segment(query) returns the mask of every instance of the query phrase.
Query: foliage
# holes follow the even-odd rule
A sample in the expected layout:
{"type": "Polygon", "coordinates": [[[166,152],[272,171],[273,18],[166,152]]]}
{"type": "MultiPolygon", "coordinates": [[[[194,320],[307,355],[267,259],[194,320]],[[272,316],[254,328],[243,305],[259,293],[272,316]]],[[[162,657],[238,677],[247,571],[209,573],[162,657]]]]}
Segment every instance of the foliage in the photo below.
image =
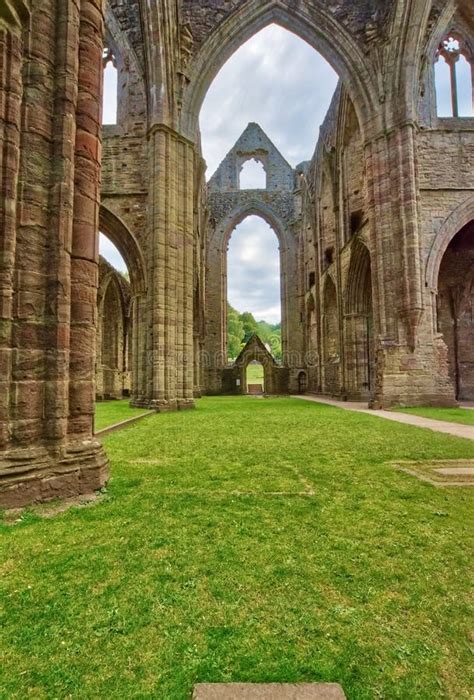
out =
{"type": "Polygon", "coordinates": [[[234,360],[239,354],[242,348],[242,341],[244,337],[244,328],[241,316],[239,314],[229,303],[227,309],[227,344],[228,356],[234,360]]]}
{"type": "Polygon", "coordinates": [[[43,519],[27,510],[14,526],[0,525],[0,598],[2,602],[0,688],[1,698],[160,698],[186,700],[196,682],[287,682],[340,681],[348,698],[439,699],[473,697],[469,678],[470,580],[472,501],[470,488],[437,489],[389,466],[394,459],[471,458],[472,442],[360,414],[294,399],[204,398],[195,411],[155,415],[103,440],[112,464],[112,478],[102,503],[43,519]]]}
{"type": "Polygon", "coordinates": [[[264,321],[256,321],[252,313],[248,312],[240,313],[229,304],[227,305],[227,324],[228,354],[230,359],[235,359],[253,334],[257,334],[264,343],[269,346],[271,352],[276,359],[281,359],[282,355],[281,342],[281,323],[272,325],[264,321]]]}

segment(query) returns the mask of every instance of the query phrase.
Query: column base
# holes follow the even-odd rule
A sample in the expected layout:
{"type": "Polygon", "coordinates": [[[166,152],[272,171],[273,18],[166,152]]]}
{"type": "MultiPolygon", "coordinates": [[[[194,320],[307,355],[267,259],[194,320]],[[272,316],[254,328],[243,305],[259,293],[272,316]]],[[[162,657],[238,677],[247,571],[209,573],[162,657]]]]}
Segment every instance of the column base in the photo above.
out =
{"type": "Polygon", "coordinates": [[[72,442],[54,451],[41,447],[11,450],[0,455],[0,507],[5,508],[21,507],[58,498],[69,498],[92,493],[105,485],[109,476],[108,459],[100,443],[92,439],[72,442]]]}
{"type": "Polygon", "coordinates": [[[129,403],[131,407],[141,408],[155,411],[158,413],[175,412],[173,411],[186,410],[195,408],[195,403],[193,399],[177,399],[173,400],[153,399],[151,400],[141,399],[139,400],[133,400],[129,403]]]}

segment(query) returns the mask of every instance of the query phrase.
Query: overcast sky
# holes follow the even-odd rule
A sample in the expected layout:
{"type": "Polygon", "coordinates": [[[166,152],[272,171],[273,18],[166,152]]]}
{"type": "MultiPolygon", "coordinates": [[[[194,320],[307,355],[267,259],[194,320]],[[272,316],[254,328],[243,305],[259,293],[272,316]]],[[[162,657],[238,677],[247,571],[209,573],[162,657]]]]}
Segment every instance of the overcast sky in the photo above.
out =
{"type": "MultiPolygon", "coordinates": [[[[200,116],[203,152],[208,165],[207,178],[211,177],[221,161],[250,122],[258,122],[283,155],[293,166],[312,157],[318,136],[319,127],[327,111],[337,83],[337,75],[322,57],[303,41],[287,31],[275,25],[270,25],[239,48],[223,67],[209,89],[200,116]]],[[[240,311],[251,311],[256,317],[274,323],[280,320],[280,289],[278,241],[272,229],[261,218],[253,216],[241,223],[231,237],[228,260],[228,294],[230,303],[240,311]]],[[[113,72],[109,70],[105,87],[104,123],[114,122],[114,110],[110,107],[116,87],[113,81],[113,72]]],[[[117,269],[126,270],[125,265],[117,250],[105,237],[101,236],[100,251],[117,269]]],[[[258,174],[250,168],[249,182],[258,185],[258,174]]]]}
{"type": "MultiPolygon", "coordinates": [[[[337,75],[322,57],[303,41],[276,25],[270,25],[241,46],[223,67],[208,91],[201,113],[200,121],[204,156],[208,165],[208,180],[250,121],[258,122],[286,159],[294,166],[312,156],[318,136],[319,128],[327,111],[337,83],[337,75]]],[[[280,290],[278,246],[276,236],[262,219],[252,216],[237,227],[230,241],[228,264],[228,293],[230,303],[240,311],[251,311],[256,317],[274,323],[280,320],[280,290]]],[[[438,109],[440,116],[450,116],[450,80],[448,67],[441,59],[436,66],[437,77],[438,109]]],[[[460,60],[457,71],[461,115],[472,114],[470,76],[464,60],[460,60]]],[[[109,64],[106,71],[104,105],[104,123],[115,123],[114,97],[117,90],[113,67],[109,64]]],[[[99,250],[117,269],[125,271],[125,265],[117,249],[102,235],[99,250]]],[[[254,162],[248,177],[251,185],[258,186],[259,170],[254,162]]]]}

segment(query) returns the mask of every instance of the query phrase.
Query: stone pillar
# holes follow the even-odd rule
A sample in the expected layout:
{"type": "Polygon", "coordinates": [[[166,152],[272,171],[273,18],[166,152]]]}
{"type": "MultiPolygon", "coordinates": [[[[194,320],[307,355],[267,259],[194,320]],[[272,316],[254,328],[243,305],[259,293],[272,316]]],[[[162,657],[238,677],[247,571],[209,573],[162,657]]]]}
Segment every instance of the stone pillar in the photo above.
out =
{"type": "Polygon", "coordinates": [[[194,145],[166,125],[157,124],[149,131],[150,172],[150,248],[148,256],[149,273],[148,316],[149,329],[147,351],[147,400],[150,407],[160,411],[190,408],[194,406],[193,395],[193,275],[194,237],[193,214],[194,176],[194,145]]]}
{"type": "Polygon", "coordinates": [[[376,361],[375,393],[371,405],[376,408],[396,405],[453,404],[453,394],[446,381],[443,358],[438,357],[437,345],[433,341],[429,308],[425,308],[423,293],[421,250],[418,217],[418,188],[416,174],[416,131],[412,123],[395,127],[366,144],[366,166],[368,182],[368,200],[373,253],[372,259],[374,327],[376,361]],[[439,367],[439,372],[433,372],[433,367],[439,367]]]}
{"type": "Polygon", "coordinates": [[[23,47],[21,26],[0,24],[0,450],[5,450],[9,447],[11,438],[10,413],[10,403],[12,387],[13,317],[14,273],[17,218],[17,191],[20,160],[20,136],[22,85],[22,55],[23,47]]]}
{"type": "Polygon", "coordinates": [[[131,355],[132,359],[131,398],[131,405],[138,407],[147,407],[148,403],[146,385],[146,375],[147,371],[146,366],[146,301],[143,296],[136,294],[132,301],[132,350],[131,355]]]}
{"type": "MultiPolygon", "coordinates": [[[[13,119],[21,128],[9,169],[2,168],[0,195],[2,211],[18,212],[16,221],[10,219],[5,240],[2,230],[2,254],[2,360],[7,357],[7,380],[3,438],[0,456],[0,506],[20,506],[31,502],[87,493],[103,485],[107,476],[107,461],[101,446],[93,438],[94,363],[97,272],[97,222],[94,208],[98,198],[99,141],[88,138],[89,134],[99,134],[102,20],[100,3],[83,1],[80,8],[74,0],[32,0],[28,47],[21,46],[21,28],[13,29],[7,42],[8,61],[0,67],[0,85],[9,84],[7,130],[13,119]],[[15,209],[8,200],[15,191],[18,198],[15,209]],[[83,261],[79,240],[90,255],[83,261]],[[21,95],[20,73],[25,78],[21,95]],[[95,164],[91,169],[85,166],[89,160],[95,164]],[[88,201],[81,208],[81,195],[88,201]],[[14,236],[15,248],[10,247],[14,236]]],[[[1,154],[13,144],[7,138],[1,154]]],[[[0,106],[0,120],[5,113],[0,106]]]]}

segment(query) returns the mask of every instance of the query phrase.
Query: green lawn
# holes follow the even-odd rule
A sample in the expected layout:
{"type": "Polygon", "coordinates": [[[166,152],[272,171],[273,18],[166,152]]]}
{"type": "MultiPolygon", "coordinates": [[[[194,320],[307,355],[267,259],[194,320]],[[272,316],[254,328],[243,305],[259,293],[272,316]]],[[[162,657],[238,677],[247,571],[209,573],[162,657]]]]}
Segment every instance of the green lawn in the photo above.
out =
{"type": "Polygon", "coordinates": [[[97,431],[115,424],[145,412],[145,409],[141,408],[131,408],[129,405],[129,399],[122,400],[115,400],[96,402],[95,429],[97,431]]]}
{"type": "Polygon", "coordinates": [[[474,425],[474,410],[461,408],[447,408],[425,407],[417,407],[413,408],[409,408],[397,409],[397,411],[442,421],[446,421],[468,425],[474,425]]]}
{"type": "Polygon", "coordinates": [[[319,404],[289,399],[250,400],[243,398],[203,398],[195,411],[154,416],[105,439],[113,474],[104,502],[44,520],[29,512],[14,526],[1,525],[0,599],[4,606],[1,641],[0,690],[1,698],[156,698],[160,700],[187,700],[195,682],[244,681],[339,681],[350,699],[424,699],[473,697],[468,672],[472,661],[468,639],[474,628],[469,600],[469,565],[472,555],[472,490],[435,488],[389,466],[392,459],[472,458],[472,442],[319,404]]]}

